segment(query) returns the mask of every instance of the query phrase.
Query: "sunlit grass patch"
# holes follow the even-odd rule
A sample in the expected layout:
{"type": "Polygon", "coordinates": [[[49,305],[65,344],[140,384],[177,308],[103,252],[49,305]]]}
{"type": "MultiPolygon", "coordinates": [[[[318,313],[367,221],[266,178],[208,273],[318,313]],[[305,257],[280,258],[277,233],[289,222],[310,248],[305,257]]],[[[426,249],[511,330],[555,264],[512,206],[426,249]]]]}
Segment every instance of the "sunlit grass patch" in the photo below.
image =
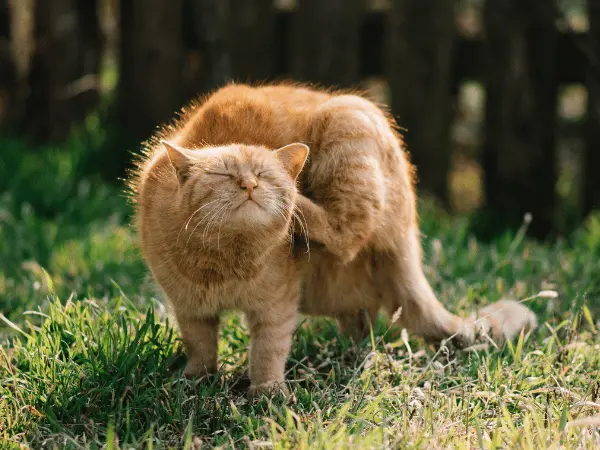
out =
{"type": "MultiPolygon", "coordinates": [[[[287,366],[287,376],[293,397],[286,403],[276,399],[247,402],[247,330],[242,317],[232,312],[224,315],[219,347],[220,373],[207,380],[186,380],[181,375],[186,360],[178,332],[159,293],[151,283],[128,223],[130,210],[118,187],[79,177],[77,160],[21,168],[14,154],[14,176],[6,172],[0,201],[0,448],[294,448],[598,448],[600,444],[600,216],[591,217],[572,235],[545,245],[527,239],[525,226],[520,234],[505,233],[487,244],[476,240],[470,233],[471,218],[447,216],[427,203],[420,205],[426,273],[441,301],[450,309],[466,316],[477,307],[504,297],[522,299],[538,314],[540,328],[499,349],[490,348],[476,352],[456,352],[451,346],[436,348],[401,330],[391,329],[381,317],[369,338],[357,347],[341,335],[333,320],[301,317],[287,366]],[[28,186],[45,169],[44,180],[57,179],[42,195],[39,186],[28,186]]],[[[59,157],[69,161],[69,151],[59,157]]]]}

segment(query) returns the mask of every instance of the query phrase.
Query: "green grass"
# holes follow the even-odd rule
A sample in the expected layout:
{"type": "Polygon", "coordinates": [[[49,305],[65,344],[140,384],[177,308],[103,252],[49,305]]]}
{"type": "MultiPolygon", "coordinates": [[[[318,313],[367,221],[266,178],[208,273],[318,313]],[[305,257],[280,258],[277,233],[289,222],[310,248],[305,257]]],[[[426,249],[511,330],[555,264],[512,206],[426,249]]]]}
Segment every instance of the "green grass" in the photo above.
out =
{"type": "Polygon", "coordinates": [[[428,276],[444,305],[462,314],[504,296],[523,299],[549,289],[557,290],[559,298],[535,297],[527,302],[540,315],[540,330],[504,348],[473,353],[437,350],[416,337],[389,330],[381,320],[371,338],[356,348],[341,336],[332,322],[325,319],[302,320],[295,337],[287,375],[295,398],[286,404],[276,399],[250,403],[244,398],[248,382],[244,374],[248,336],[239,316],[227,314],[220,343],[221,373],[206,382],[184,380],[180,374],[186,361],[182,346],[162,299],[157,296],[135,245],[135,236],[128,224],[130,210],[118,186],[102,185],[97,179],[82,177],[86,142],[73,140],[66,149],[30,149],[21,142],[3,140],[0,170],[0,313],[0,436],[1,448],[207,448],[216,446],[235,448],[597,448],[600,444],[600,323],[600,216],[591,217],[576,233],[546,246],[508,233],[485,245],[470,237],[468,218],[451,218],[427,205],[422,205],[425,258],[428,276]]]}

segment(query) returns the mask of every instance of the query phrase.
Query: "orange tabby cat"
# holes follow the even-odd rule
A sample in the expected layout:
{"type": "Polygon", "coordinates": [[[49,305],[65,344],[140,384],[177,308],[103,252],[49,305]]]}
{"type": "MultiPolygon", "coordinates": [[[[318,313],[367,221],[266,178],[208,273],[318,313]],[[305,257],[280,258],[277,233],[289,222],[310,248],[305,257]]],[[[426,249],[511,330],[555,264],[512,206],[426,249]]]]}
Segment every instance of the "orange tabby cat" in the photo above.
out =
{"type": "MultiPolygon", "coordinates": [[[[474,342],[476,324],[451,314],[437,300],[422,271],[413,172],[392,121],[374,104],[360,96],[336,94],[294,86],[279,85],[258,87],[231,84],[185,112],[179,122],[152,141],[131,183],[137,205],[137,225],[144,255],[155,278],[173,306],[188,355],[185,375],[202,375],[216,371],[219,313],[230,308],[246,313],[252,338],[249,355],[250,396],[280,387],[285,393],[284,371],[298,312],[336,317],[344,331],[360,340],[380,308],[392,313],[402,307],[399,324],[428,339],[440,340],[454,336],[461,346],[474,342]],[[292,231],[309,235],[310,252],[290,251],[292,231]]],[[[537,324],[532,312],[516,302],[501,302],[482,311],[481,329],[499,342],[537,324]]]]}

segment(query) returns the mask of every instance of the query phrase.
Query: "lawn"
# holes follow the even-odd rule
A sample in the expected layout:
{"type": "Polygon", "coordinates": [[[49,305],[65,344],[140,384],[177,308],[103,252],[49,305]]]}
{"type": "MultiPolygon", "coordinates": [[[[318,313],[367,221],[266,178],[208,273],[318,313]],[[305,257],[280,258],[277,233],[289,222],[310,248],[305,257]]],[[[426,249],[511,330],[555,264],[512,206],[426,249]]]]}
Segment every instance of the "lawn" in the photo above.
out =
{"type": "Polygon", "coordinates": [[[165,303],[153,286],[136,247],[136,237],[129,225],[130,208],[119,184],[106,184],[86,174],[86,142],[73,139],[66,148],[31,149],[19,141],[0,140],[0,313],[0,440],[2,448],[351,448],[599,448],[600,439],[600,215],[590,218],[573,234],[547,244],[533,242],[520,233],[503,235],[488,243],[477,241],[470,233],[472,222],[468,217],[450,217],[424,202],[421,207],[427,274],[442,302],[465,316],[478,306],[506,297],[522,299],[540,316],[540,329],[503,348],[456,353],[451,344],[438,349],[400,330],[391,329],[380,319],[370,338],[357,347],[342,337],[331,320],[301,318],[289,362],[288,376],[293,397],[287,404],[278,399],[247,402],[245,395],[248,382],[244,374],[248,337],[242,319],[233,313],[226,316],[220,342],[221,373],[207,381],[186,380],[181,375],[186,355],[165,303]]]}

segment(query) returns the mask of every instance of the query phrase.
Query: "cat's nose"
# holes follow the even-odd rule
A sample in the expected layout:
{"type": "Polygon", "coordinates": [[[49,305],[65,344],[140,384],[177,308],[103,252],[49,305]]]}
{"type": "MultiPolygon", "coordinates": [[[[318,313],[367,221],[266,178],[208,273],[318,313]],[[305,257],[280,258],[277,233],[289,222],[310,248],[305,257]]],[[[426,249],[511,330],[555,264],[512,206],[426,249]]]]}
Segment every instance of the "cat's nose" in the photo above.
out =
{"type": "Polygon", "coordinates": [[[240,184],[240,188],[243,190],[247,191],[250,197],[253,192],[253,191],[258,185],[256,179],[252,177],[248,177],[243,179],[240,184]]]}

